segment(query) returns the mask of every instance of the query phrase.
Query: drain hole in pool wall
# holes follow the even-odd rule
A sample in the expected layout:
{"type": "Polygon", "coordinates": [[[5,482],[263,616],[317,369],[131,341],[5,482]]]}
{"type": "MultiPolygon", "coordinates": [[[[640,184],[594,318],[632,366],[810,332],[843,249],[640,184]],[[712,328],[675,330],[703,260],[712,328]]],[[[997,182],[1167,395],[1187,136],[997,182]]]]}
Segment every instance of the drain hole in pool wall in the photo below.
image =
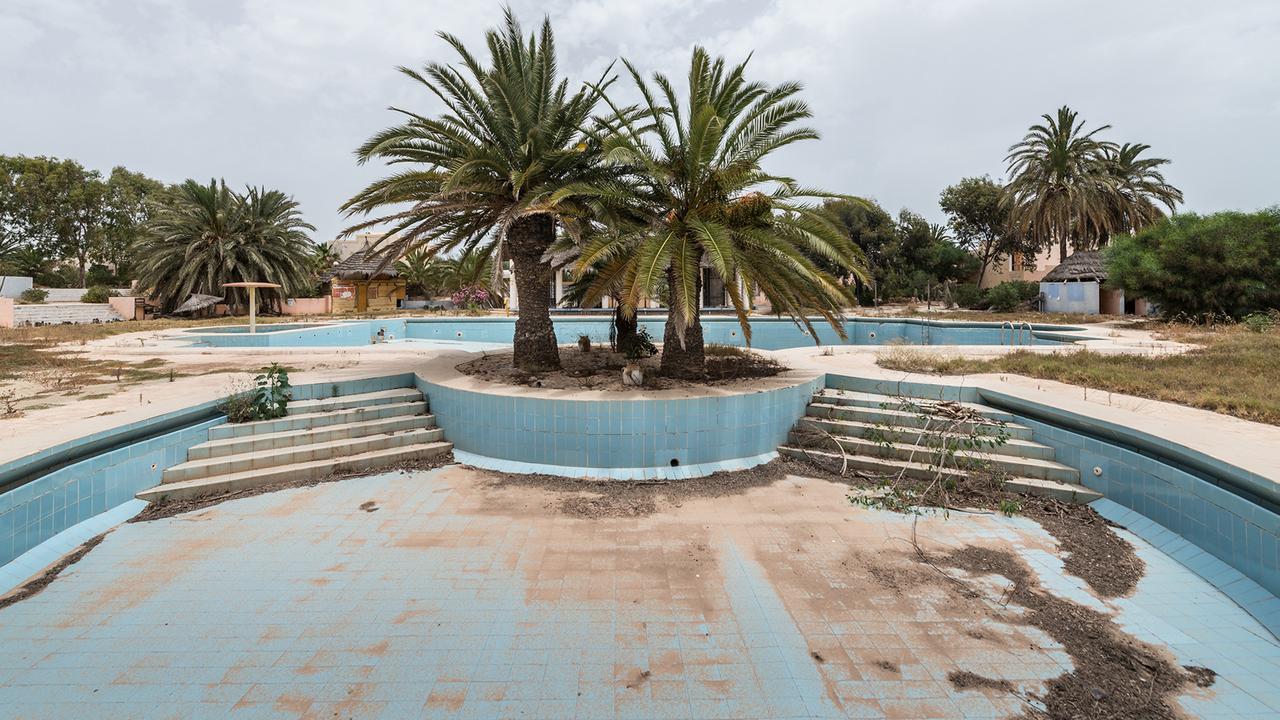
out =
{"type": "Polygon", "coordinates": [[[875,339],[877,336],[876,332],[872,331],[867,335],[869,335],[869,339],[875,339]]]}
{"type": "Polygon", "coordinates": [[[672,467],[676,467],[680,464],[678,459],[676,458],[671,458],[670,462],[670,466],[672,467]]]}

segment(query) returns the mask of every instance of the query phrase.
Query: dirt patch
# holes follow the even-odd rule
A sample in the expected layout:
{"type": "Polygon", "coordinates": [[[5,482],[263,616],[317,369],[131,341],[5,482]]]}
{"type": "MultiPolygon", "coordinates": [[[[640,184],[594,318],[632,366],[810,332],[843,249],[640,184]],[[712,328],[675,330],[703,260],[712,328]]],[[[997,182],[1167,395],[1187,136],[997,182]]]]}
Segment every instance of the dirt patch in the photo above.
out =
{"type": "MultiPolygon", "coordinates": [[[[231,492],[185,499],[165,499],[152,502],[128,522],[143,522],[166,518],[216,505],[231,500],[255,496],[293,488],[310,487],[326,483],[396,471],[420,471],[433,469],[454,463],[452,453],[446,453],[431,458],[393,465],[377,469],[346,473],[335,473],[318,479],[289,481],[277,483],[231,492]]],[[[370,513],[377,509],[376,503],[369,508],[364,503],[358,508],[370,513]]]]}
{"type": "Polygon", "coordinates": [[[751,489],[771,485],[785,477],[787,471],[780,459],[745,470],[730,472],[719,472],[703,478],[667,481],[630,481],[584,478],[580,479],[536,474],[513,474],[485,470],[479,486],[491,489],[501,489],[505,487],[536,488],[556,496],[547,506],[567,516],[585,519],[645,517],[695,499],[722,497],[740,494],[751,489]]]}
{"type": "Polygon", "coordinates": [[[1028,496],[1023,505],[1021,513],[1035,520],[1058,541],[1061,549],[1068,554],[1063,563],[1068,572],[1084,580],[1095,593],[1105,598],[1122,597],[1131,594],[1145,573],[1145,562],[1138,557],[1130,544],[1113,531],[1114,525],[1088,506],[1068,504],[1053,500],[1028,496]]]}
{"type": "Polygon", "coordinates": [[[0,610],[38,594],[56,579],[62,571],[76,563],[102,542],[107,533],[103,533],[88,540],[81,545],[74,551],[46,569],[38,576],[28,581],[0,599],[0,610]]]}
{"type": "Polygon", "coordinates": [[[376,501],[371,500],[363,503],[359,506],[359,509],[369,513],[376,512],[379,508],[376,501]]]}
{"type": "MultiPolygon", "coordinates": [[[[1053,719],[1088,718],[1149,719],[1182,717],[1173,699],[1188,685],[1196,684],[1205,674],[1185,671],[1158,649],[1122,632],[1108,615],[1055,596],[1039,586],[1029,568],[1010,551],[970,546],[934,558],[920,552],[920,560],[978,575],[999,574],[1014,583],[1000,603],[990,603],[990,614],[1003,623],[1030,625],[1042,631],[1062,645],[1073,661],[1074,670],[1047,681],[1044,696],[1031,696],[1045,705],[1044,715],[1053,719]],[[1006,613],[1000,608],[1004,602],[1026,608],[1025,614],[1006,613]]],[[[948,676],[953,681],[975,683],[972,687],[993,687],[986,678],[960,670],[948,676]]]]}
{"type": "Polygon", "coordinates": [[[886,660],[879,660],[872,664],[878,668],[887,672],[898,674],[900,674],[900,668],[896,663],[886,660]]]}
{"type": "MultiPolygon", "coordinates": [[[[1068,572],[1084,580],[1095,593],[1106,598],[1126,596],[1132,592],[1145,573],[1145,563],[1139,558],[1131,545],[1112,530],[1115,526],[1086,505],[1067,504],[1054,499],[1016,493],[1004,489],[1002,475],[988,472],[973,472],[970,477],[957,482],[947,495],[953,509],[976,509],[1000,513],[1003,508],[1016,507],[1016,513],[1036,521],[1058,541],[1061,550],[1068,554],[1063,562],[1068,572]]],[[[865,492],[874,492],[880,489],[883,478],[854,471],[843,473],[823,456],[814,455],[812,460],[797,459],[789,456],[780,459],[784,472],[820,477],[846,483],[865,492]]],[[[897,482],[905,486],[924,485],[928,482],[904,478],[897,482]]]]}
{"type": "Polygon", "coordinates": [[[969,671],[952,671],[947,677],[952,686],[960,690],[983,688],[1011,693],[1017,692],[1012,683],[1006,680],[999,680],[979,675],[969,671]]]}
{"type": "Polygon", "coordinates": [[[489,354],[456,366],[459,372],[490,382],[553,389],[575,389],[621,391],[652,390],[714,386],[748,385],[754,379],[775,376],[787,369],[773,359],[760,354],[735,348],[721,353],[708,353],[706,360],[707,372],[704,380],[694,381],[662,376],[658,356],[637,361],[643,371],[644,383],[640,388],[622,385],[622,369],[629,362],[619,353],[598,349],[588,353],[567,347],[561,350],[561,370],[533,373],[512,367],[512,353],[489,354]]]}

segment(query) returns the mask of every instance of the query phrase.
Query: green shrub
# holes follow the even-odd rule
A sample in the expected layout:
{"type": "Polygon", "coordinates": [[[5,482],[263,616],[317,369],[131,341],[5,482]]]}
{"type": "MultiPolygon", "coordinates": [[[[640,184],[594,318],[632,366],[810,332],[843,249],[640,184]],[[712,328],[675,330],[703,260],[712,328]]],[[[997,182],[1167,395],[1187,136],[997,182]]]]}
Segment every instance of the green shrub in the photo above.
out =
{"type": "Polygon", "coordinates": [[[656,346],[648,332],[647,328],[641,326],[636,333],[619,338],[618,343],[618,351],[628,360],[636,360],[653,356],[657,351],[656,346]]]}
{"type": "Polygon", "coordinates": [[[984,295],[977,284],[973,283],[968,283],[955,286],[951,291],[951,299],[957,306],[967,309],[980,309],[984,307],[984,295]]]}
{"type": "Polygon", "coordinates": [[[30,288],[21,292],[18,298],[20,302],[30,304],[36,304],[43,303],[48,297],[48,290],[41,288],[30,288]]]}
{"type": "Polygon", "coordinates": [[[254,378],[253,388],[246,390],[236,391],[223,400],[219,408],[228,418],[228,422],[237,423],[279,418],[287,414],[287,405],[293,396],[287,370],[274,362],[254,378]]]}
{"type": "Polygon", "coordinates": [[[1039,297],[1040,292],[1038,283],[1026,281],[1006,281],[986,290],[986,303],[993,312],[1009,312],[1019,309],[1035,300],[1039,297]]]}
{"type": "Polygon", "coordinates": [[[1184,317],[1193,319],[1238,318],[1280,307],[1280,207],[1252,213],[1223,212],[1203,216],[1192,213],[1177,215],[1138,234],[1120,236],[1113,239],[1106,255],[1109,282],[1120,286],[1129,297],[1146,297],[1167,317],[1184,317]]]}
{"type": "Polygon", "coordinates": [[[109,298],[117,295],[110,288],[100,285],[97,285],[87,288],[86,292],[82,294],[80,301],[84,303],[107,303],[109,298]]]}
{"type": "Polygon", "coordinates": [[[1275,315],[1280,314],[1280,312],[1274,311],[1271,313],[1256,312],[1244,317],[1242,322],[1247,329],[1256,333],[1263,333],[1269,331],[1276,323],[1275,315]]]}

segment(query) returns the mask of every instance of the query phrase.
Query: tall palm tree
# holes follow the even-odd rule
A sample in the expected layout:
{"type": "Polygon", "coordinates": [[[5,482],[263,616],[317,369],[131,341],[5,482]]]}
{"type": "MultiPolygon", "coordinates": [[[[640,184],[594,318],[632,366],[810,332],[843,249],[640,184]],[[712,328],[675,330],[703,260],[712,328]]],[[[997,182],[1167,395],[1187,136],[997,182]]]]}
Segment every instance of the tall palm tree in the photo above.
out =
{"type": "Polygon", "coordinates": [[[147,291],[166,310],[173,309],[193,293],[227,296],[237,309],[245,304],[243,290],[230,293],[222,285],[229,282],[258,281],[281,284],[281,290],[259,294],[265,304],[310,287],[314,246],[305,232],[315,228],[302,220],[298,204],[280,191],[250,187],[244,195],[234,192],[222,181],[212,181],[206,186],[189,179],[175,190],[169,203],[159,208],[130,252],[137,258],[138,287],[147,291]]]}
{"type": "Polygon", "coordinates": [[[560,196],[589,198],[609,219],[610,230],[586,240],[578,261],[579,273],[594,267],[597,281],[584,295],[584,304],[592,305],[618,285],[624,287],[623,304],[634,309],[666,280],[669,307],[662,354],[662,370],[667,375],[694,377],[706,372],[699,308],[704,265],[725,279],[726,292],[749,342],[751,298],[741,287],[762,291],[776,313],[787,314],[812,331],[807,313],[818,313],[843,335],[841,311],[851,300],[851,290],[815,264],[811,256],[821,256],[861,278],[866,276],[853,243],[818,210],[800,199],[832,197],[830,193],[804,188],[791,179],[766,173],[761,164],[770,153],[793,143],[817,138],[816,131],[795,124],[812,116],[807,106],[796,97],[802,88],[795,82],[772,87],[744,79],[746,62],[731,67],[697,47],[692,56],[686,99],[681,103],[668,77],[655,73],[650,84],[629,62],[625,64],[644,101],[637,107],[621,108],[609,100],[613,115],[602,122],[598,137],[608,160],[627,171],[623,178],[564,189],[560,196]]]}
{"type": "Polygon", "coordinates": [[[1110,233],[1116,230],[1112,206],[1112,187],[1105,160],[1115,145],[1096,136],[1111,127],[1103,125],[1086,132],[1085,125],[1069,107],[1063,106],[1055,115],[1043,114],[1044,123],[1031,126],[1021,142],[1012,146],[1006,158],[1010,180],[1004,191],[1015,229],[1026,234],[1039,246],[1046,247],[1057,241],[1060,247],[1060,257],[1065,259],[1069,246],[1085,247],[1092,244],[1098,233],[1110,233]]]}
{"type": "Polygon", "coordinates": [[[1117,232],[1136,232],[1164,218],[1167,212],[1173,212],[1177,204],[1183,201],[1183,193],[1165,180],[1160,168],[1170,163],[1169,159],[1140,156],[1151,147],[1142,143],[1126,143],[1119,146],[1113,146],[1105,151],[1104,166],[1112,184],[1112,222],[1117,232]]]}
{"type": "Polygon", "coordinates": [[[532,370],[559,366],[559,355],[549,311],[551,265],[544,256],[561,228],[576,237],[591,209],[574,197],[559,197],[556,192],[572,182],[588,182],[604,170],[597,148],[582,130],[593,114],[602,83],[570,93],[567,80],[557,80],[554,39],[549,20],[544,20],[539,34],[524,38],[519,23],[508,8],[503,28],[487,32],[488,61],[484,65],[454,35],[440,34],[461,58],[458,66],[431,63],[421,70],[399,69],[445,104],[445,113],[434,118],[398,108],[405,121],[376,134],[356,151],[360,163],[379,159],[402,169],[370,185],[342,206],[347,215],[375,216],[346,230],[350,233],[379,224],[390,224],[396,239],[386,253],[391,258],[418,246],[436,253],[491,244],[494,259],[511,259],[520,303],[514,339],[514,364],[532,370]]]}

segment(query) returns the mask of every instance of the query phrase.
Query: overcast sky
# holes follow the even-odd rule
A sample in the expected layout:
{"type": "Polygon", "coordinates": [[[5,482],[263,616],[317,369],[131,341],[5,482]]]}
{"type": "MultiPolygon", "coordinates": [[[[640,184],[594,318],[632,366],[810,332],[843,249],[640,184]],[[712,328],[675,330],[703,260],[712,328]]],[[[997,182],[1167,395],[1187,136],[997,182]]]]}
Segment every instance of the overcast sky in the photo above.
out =
{"type": "MultiPolygon", "coordinates": [[[[1058,0],[726,0],[718,3],[677,0],[518,0],[511,5],[530,29],[548,12],[560,43],[561,69],[574,82],[594,77],[615,57],[683,77],[693,44],[737,59],[754,50],[748,76],[765,81],[802,80],[822,140],[785,150],[769,168],[812,185],[875,198],[893,212],[906,206],[938,222],[937,194],[964,175],[1002,175],[1004,153],[1039,116],[1067,103],[1092,125],[1109,122],[1113,140],[1149,142],[1154,154],[1174,160],[1166,172],[1193,210],[1252,209],[1280,203],[1280,0],[1058,0]]],[[[474,43],[501,18],[500,3],[486,0],[236,0],[176,2],[154,0],[0,0],[0,153],[69,157],[104,171],[119,164],[166,181],[222,177],[235,186],[267,185],[294,195],[324,242],[345,226],[336,208],[383,169],[356,166],[351,153],[363,139],[395,120],[389,104],[433,114],[439,105],[393,68],[455,59],[435,33],[443,29],[474,43]]]]}

